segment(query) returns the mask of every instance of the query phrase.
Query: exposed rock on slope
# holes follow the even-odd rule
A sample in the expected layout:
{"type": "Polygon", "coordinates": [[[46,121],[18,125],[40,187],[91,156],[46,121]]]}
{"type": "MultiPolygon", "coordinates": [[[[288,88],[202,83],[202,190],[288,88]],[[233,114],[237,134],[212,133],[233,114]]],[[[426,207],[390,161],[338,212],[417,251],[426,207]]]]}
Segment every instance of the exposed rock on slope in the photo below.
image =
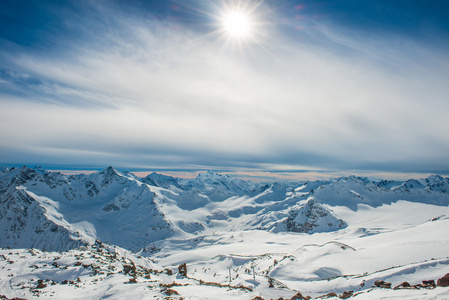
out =
{"type": "Polygon", "coordinates": [[[185,180],[181,182],[182,188],[186,190],[197,190],[204,194],[208,196],[211,201],[219,202],[234,196],[241,196],[249,193],[255,186],[253,183],[246,181],[230,177],[230,176],[214,173],[216,172],[209,171],[203,174],[199,174],[195,179],[191,180],[185,180]]]}
{"type": "Polygon", "coordinates": [[[299,209],[291,211],[286,219],[283,223],[285,227],[286,231],[305,233],[323,232],[334,231],[347,227],[347,224],[343,220],[339,219],[336,215],[319,203],[315,201],[312,197],[306,204],[299,209]]]}
{"type": "Polygon", "coordinates": [[[137,250],[154,241],[172,236],[177,229],[166,217],[162,209],[163,194],[158,196],[153,192],[151,187],[138,181],[131,175],[120,172],[111,167],[97,173],[89,175],[66,176],[59,173],[41,172],[23,167],[3,173],[0,179],[0,223],[2,228],[6,228],[0,237],[0,246],[27,247],[34,247],[51,250],[71,249],[98,239],[116,244],[133,250],[137,250]]]}
{"type": "Polygon", "coordinates": [[[0,234],[0,246],[37,247],[50,250],[69,249],[96,239],[115,244],[131,250],[139,250],[150,244],[176,235],[180,238],[189,238],[201,232],[252,230],[256,229],[276,232],[287,231],[305,233],[325,232],[343,229],[348,225],[332,212],[332,207],[345,206],[356,212],[360,205],[377,207],[403,200],[445,206],[449,205],[449,180],[440,176],[433,176],[420,180],[374,182],[355,176],[343,177],[326,181],[304,182],[287,182],[267,184],[258,184],[211,172],[202,173],[193,179],[180,179],[154,173],[143,179],[111,167],[89,175],[84,174],[69,176],[60,173],[22,167],[18,169],[0,168],[0,225],[3,230],[0,234]]]}
{"type": "Polygon", "coordinates": [[[147,176],[143,178],[142,177],[142,182],[155,186],[168,189],[174,187],[180,189],[181,187],[179,184],[177,179],[173,177],[160,174],[153,172],[147,176]]]}
{"type": "Polygon", "coordinates": [[[19,188],[12,186],[4,193],[2,193],[0,200],[0,228],[2,228],[0,235],[0,247],[27,248],[33,247],[48,250],[66,250],[78,247],[89,243],[91,240],[65,221],[62,215],[57,213],[54,206],[56,204],[49,201],[38,201],[29,195],[24,188],[19,188]]]}

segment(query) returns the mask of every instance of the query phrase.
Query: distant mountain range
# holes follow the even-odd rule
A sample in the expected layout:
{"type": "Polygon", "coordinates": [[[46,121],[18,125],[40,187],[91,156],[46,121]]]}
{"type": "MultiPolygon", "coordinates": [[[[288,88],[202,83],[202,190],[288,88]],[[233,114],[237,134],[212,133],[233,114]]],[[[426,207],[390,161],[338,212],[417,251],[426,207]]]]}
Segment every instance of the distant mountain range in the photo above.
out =
{"type": "Polygon", "coordinates": [[[49,251],[73,249],[83,245],[92,244],[97,240],[135,251],[141,250],[152,243],[171,237],[189,238],[218,231],[259,230],[274,232],[289,232],[310,233],[335,231],[347,227],[346,220],[335,213],[333,208],[343,206],[355,211],[364,206],[377,207],[403,200],[443,206],[449,206],[449,179],[436,175],[420,180],[411,179],[406,181],[371,181],[365,178],[353,176],[337,178],[329,181],[277,182],[266,184],[259,184],[208,171],[199,175],[194,179],[181,179],[154,173],[142,178],[110,167],[89,175],[67,175],[24,166],[20,168],[1,168],[0,180],[0,247],[25,248],[38,248],[49,251]]]}

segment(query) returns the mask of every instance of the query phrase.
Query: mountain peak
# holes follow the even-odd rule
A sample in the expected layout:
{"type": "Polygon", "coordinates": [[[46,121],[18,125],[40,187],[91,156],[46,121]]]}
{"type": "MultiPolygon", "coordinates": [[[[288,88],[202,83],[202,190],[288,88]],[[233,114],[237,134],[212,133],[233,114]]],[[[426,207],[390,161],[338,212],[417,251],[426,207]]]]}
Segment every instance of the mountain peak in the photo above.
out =
{"type": "Polygon", "coordinates": [[[332,212],[314,199],[314,197],[310,197],[306,204],[299,209],[291,212],[284,222],[287,231],[307,233],[322,232],[335,231],[347,227],[347,225],[344,221],[340,219],[332,212]]]}
{"type": "Polygon", "coordinates": [[[156,179],[156,178],[159,179],[175,179],[174,177],[162,174],[155,172],[153,172],[148,175],[145,177],[156,179]]]}
{"type": "Polygon", "coordinates": [[[200,180],[211,179],[216,179],[225,178],[229,178],[229,176],[220,174],[215,172],[211,170],[209,170],[205,173],[201,173],[195,178],[200,180]]]}
{"type": "Polygon", "coordinates": [[[445,193],[447,193],[449,190],[449,179],[446,179],[439,175],[432,175],[425,179],[425,180],[428,186],[431,190],[440,192],[445,193]]]}
{"type": "Polygon", "coordinates": [[[91,174],[90,176],[93,180],[98,182],[102,186],[107,186],[116,181],[119,182],[126,181],[128,178],[128,176],[124,176],[124,174],[113,167],[111,166],[110,166],[98,172],[91,174]]]}
{"type": "Polygon", "coordinates": [[[118,171],[112,166],[108,166],[108,167],[104,169],[99,172],[101,174],[105,174],[110,175],[117,174],[118,176],[118,171]]]}
{"type": "Polygon", "coordinates": [[[10,174],[14,177],[13,181],[18,185],[21,185],[30,180],[38,176],[38,172],[26,166],[23,166],[18,169],[10,169],[10,174]]]}
{"type": "Polygon", "coordinates": [[[439,182],[443,181],[444,182],[446,181],[445,178],[444,179],[441,175],[435,174],[437,175],[431,175],[425,180],[428,182],[439,182]]]}
{"type": "Polygon", "coordinates": [[[179,188],[180,188],[178,181],[178,179],[171,176],[166,175],[154,172],[152,172],[152,173],[143,178],[142,181],[147,184],[164,188],[169,188],[172,186],[179,188]]]}
{"type": "Polygon", "coordinates": [[[343,177],[337,178],[336,177],[335,182],[342,183],[346,182],[350,182],[358,184],[366,184],[370,182],[368,178],[354,175],[351,175],[347,177],[343,177]]]}
{"type": "Polygon", "coordinates": [[[133,176],[125,172],[123,172],[118,170],[114,167],[112,166],[110,166],[106,168],[97,173],[105,176],[105,178],[111,178],[126,177],[133,176]]]}

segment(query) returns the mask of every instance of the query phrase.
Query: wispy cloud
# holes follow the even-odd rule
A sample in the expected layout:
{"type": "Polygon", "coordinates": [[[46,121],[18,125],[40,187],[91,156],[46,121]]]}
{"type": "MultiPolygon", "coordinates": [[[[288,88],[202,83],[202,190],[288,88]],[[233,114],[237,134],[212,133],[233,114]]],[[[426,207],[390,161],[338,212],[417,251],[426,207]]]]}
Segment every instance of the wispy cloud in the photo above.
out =
{"type": "Polygon", "coordinates": [[[90,18],[89,24],[69,22],[73,30],[83,34],[72,42],[65,37],[64,46],[47,53],[24,48],[18,53],[2,52],[2,60],[9,71],[22,76],[23,80],[4,75],[1,79],[1,162],[32,160],[42,163],[113,165],[125,167],[166,166],[182,165],[262,168],[265,163],[331,169],[363,169],[397,171],[449,171],[448,103],[449,61],[447,53],[408,39],[384,36],[363,36],[359,31],[329,27],[324,24],[304,28],[313,39],[297,39],[288,34],[268,37],[264,47],[253,47],[244,55],[224,51],[217,41],[194,28],[190,29],[174,21],[162,20],[151,16],[146,19],[136,18],[114,10],[114,20],[105,21],[112,10],[96,4],[93,8],[98,19],[90,18]]]}

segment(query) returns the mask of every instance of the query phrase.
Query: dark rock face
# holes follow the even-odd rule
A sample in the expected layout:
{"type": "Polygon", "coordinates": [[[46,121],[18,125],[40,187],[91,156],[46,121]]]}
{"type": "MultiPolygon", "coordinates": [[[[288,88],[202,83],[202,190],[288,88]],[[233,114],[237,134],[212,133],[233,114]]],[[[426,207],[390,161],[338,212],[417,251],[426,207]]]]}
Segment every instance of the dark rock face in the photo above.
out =
{"type": "Polygon", "coordinates": [[[292,300],[308,300],[312,298],[309,296],[304,296],[299,292],[296,294],[291,298],[289,299],[292,300]]]}
{"type": "Polygon", "coordinates": [[[412,288],[410,284],[411,283],[409,283],[405,281],[406,282],[403,282],[400,284],[394,287],[394,289],[408,289],[412,288]]]}
{"type": "Polygon", "coordinates": [[[385,288],[391,288],[391,283],[380,280],[376,280],[374,284],[376,287],[385,288]]]}
{"type": "Polygon", "coordinates": [[[50,244],[52,250],[66,250],[86,245],[86,242],[81,239],[79,233],[71,230],[60,223],[56,223],[54,218],[47,218],[49,208],[42,205],[28,194],[24,189],[20,189],[13,185],[4,193],[0,195],[0,227],[3,231],[0,235],[0,247],[4,247],[8,246],[16,248],[37,248],[48,249],[50,244]]]}
{"type": "Polygon", "coordinates": [[[179,295],[179,293],[175,290],[171,289],[167,289],[165,292],[166,295],[170,296],[175,295],[179,295]]]}
{"type": "Polygon", "coordinates": [[[178,266],[178,270],[179,274],[180,274],[185,277],[187,277],[187,268],[186,263],[184,263],[178,266]]]}
{"type": "Polygon", "coordinates": [[[310,199],[305,205],[298,210],[291,212],[287,218],[284,222],[285,227],[287,231],[305,233],[313,233],[317,229],[321,232],[332,231],[347,227],[347,224],[342,220],[337,218],[334,214],[319,203],[314,200],[315,199],[310,199]]]}
{"type": "Polygon", "coordinates": [[[128,274],[132,275],[136,273],[136,267],[133,263],[133,265],[123,265],[123,267],[125,275],[129,275],[128,274]]]}
{"type": "Polygon", "coordinates": [[[353,296],[353,291],[345,291],[345,293],[344,291],[342,295],[340,295],[341,300],[342,299],[346,299],[349,298],[353,296]]]}
{"type": "MultiPolygon", "coordinates": [[[[37,248],[52,251],[60,251],[67,250],[90,244],[95,237],[101,239],[107,236],[109,242],[133,250],[137,250],[155,240],[163,239],[172,235],[176,228],[161,211],[157,203],[153,202],[155,195],[151,191],[149,187],[126,175],[111,168],[89,175],[80,174],[71,176],[40,170],[34,170],[25,167],[18,169],[13,169],[0,173],[0,242],[0,247],[29,248],[37,248]],[[113,226],[103,227],[105,221],[110,221],[113,226]],[[89,208],[91,204],[96,207],[93,211],[89,208]]],[[[186,230],[197,231],[203,229],[195,224],[186,224],[186,230]]]]}
{"type": "Polygon", "coordinates": [[[445,275],[437,280],[437,286],[444,287],[448,287],[449,285],[449,273],[445,275]]]}
{"type": "Polygon", "coordinates": [[[338,296],[335,292],[331,292],[329,293],[318,297],[315,299],[326,299],[334,297],[338,297],[338,296]]]}
{"type": "Polygon", "coordinates": [[[38,283],[36,288],[39,289],[45,288],[47,286],[41,278],[40,280],[39,278],[38,283]]]}
{"type": "Polygon", "coordinates": [[[426,280],[422,281],[422,284],[424,288],[435,288],[436,286],[435,281],[433,280],[426,280]]]}

